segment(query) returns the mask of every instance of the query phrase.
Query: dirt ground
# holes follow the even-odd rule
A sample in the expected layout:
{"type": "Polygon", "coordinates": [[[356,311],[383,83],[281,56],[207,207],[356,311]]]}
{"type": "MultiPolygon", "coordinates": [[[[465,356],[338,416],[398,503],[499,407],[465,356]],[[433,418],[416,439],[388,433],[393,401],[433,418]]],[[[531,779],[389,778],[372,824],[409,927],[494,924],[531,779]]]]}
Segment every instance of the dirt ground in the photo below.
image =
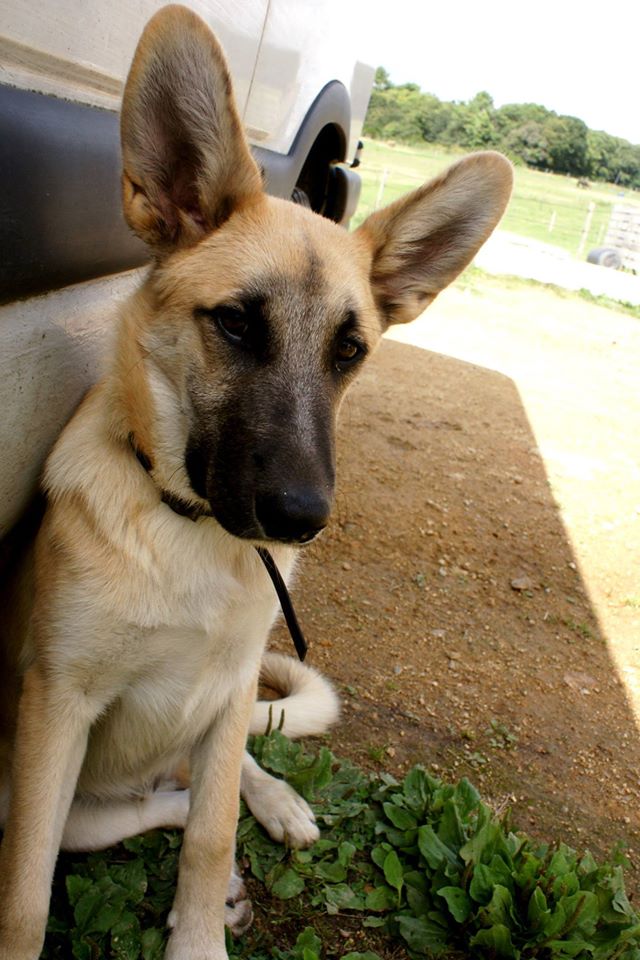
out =
{"type": "MultiPolygon", "coordinates": [[[[620,840],[629,845],[628,889],[640,898],[640,410],[640,320],[537,286],[472,273],[444,294],[415,324],[397,330],[385,341],[344,404],[339,444],[339,491],[333,523],[324,536],[306,551],[293,595],[311,647],[309,660],[334,679],[344,699],[343,718],[332,736],[331,749],[366,766],[400,773],[418,761],[446,779],[467,775],[496,807],[510,806],[514,825],[539,838],[605,854],[620,840]]],[[[274,645],[288,650],[290,643],[279,626],[274,645]]]]}

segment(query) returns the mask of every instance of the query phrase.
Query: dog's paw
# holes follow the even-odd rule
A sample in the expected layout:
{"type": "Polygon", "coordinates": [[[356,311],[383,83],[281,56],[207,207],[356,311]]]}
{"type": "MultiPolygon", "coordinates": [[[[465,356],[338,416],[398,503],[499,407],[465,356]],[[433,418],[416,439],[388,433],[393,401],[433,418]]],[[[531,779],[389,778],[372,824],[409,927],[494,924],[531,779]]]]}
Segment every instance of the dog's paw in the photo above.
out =
{"type": "Polygon", "coordinates": [[[284,781],[273,779],[269,783],[261,788],[260,804],[257,810],[252,807],[252,812],[274,840],[295,848],[303,848],[311,846],[320,836],[313,812],[305,800],[291,787],[284,781]]]}
{"type": "Polygon", "coordinates": [[[234,937],[240,937],[248,930],[253,921],[253,911],[250,899],[243,899],[231,904],[228,900],[225,906],[224,921],[226,926],[234,937]]]}
{"type": "MultiPolygon", "coordinates": [[[[234,863],[227,891],[224,912],[224,923],[230,930],[233,936],[238,937],[245,933],[253,921],[253,913],[251,901],[247,897],[245,885],[236,865],[234,863]]],[[[167,919],[167,928],[172,929],[176,926],[177,912],[174,907],[170,912],[167,919]]]]}
{"type": "Polygon", "coordinates": [[[253,913],[251,901],[247,897],[245,885],[235,865],[234,864],[229,884],[225,906],[225,924],[230,930],[233,936],[238,937],[245,933],[253,921],[253,913]]]}

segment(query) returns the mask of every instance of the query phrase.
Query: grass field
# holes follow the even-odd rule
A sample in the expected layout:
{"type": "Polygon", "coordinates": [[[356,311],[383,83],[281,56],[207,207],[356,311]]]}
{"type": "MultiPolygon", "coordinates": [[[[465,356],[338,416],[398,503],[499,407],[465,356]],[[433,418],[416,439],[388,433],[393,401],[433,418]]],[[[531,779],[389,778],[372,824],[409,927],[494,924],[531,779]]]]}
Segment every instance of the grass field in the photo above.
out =
{"type": "MultiPolygon", "coordinates": [[[[578,188],[575,178],[539,172],[518,166],[515,173],[514,193],[501,227],[516,234],[561,247],[575,256],[579,255],[583,231],[588,217],[590,204],[594,205],[588,233],[582,245],[581,257],[585,259],[588,251],[604,242],[612,206],[618,202],[640,205],[640,194],[631,190],[622,191],[613,185],[597,184],[585,189],[578,188]]],[[[394,145],[367,139],[360,168],[363,184],[361,200],[354,223],[359,223],[373,210],[390,202],[433,176],[462,155],[429,145],[420,146],[394,145]]]]}

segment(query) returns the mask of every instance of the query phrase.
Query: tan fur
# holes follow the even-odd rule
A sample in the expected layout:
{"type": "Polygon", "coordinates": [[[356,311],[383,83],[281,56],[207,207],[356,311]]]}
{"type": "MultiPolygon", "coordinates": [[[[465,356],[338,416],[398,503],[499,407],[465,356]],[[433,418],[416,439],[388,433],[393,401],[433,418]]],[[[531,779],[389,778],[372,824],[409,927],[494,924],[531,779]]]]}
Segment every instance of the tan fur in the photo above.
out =
{"type": "MultiPolygon", "coordinates": [[[[167,960],[218,960],[225,956],[223,921],[241,930],[251,917],[239,883],[231,874],[239,789],[272,835],[302,845],[318,837],[310,809],[290,788],[268,776],[244,752],[266,638],[277,609],[275,594],[252,544],[266,541],[286,579],[292,572],[297,546],[262,535],[250,508],[236,516],[236,500],[258,498],[264,450],[277,460],[280,443],[292,446],[279,468],[284,486],[292,482],[290,462],[308,475],[308,487],[330,498],[333,431],[337,409],[355,369],[338,363],[335,351],[356,336],[363,353],[373,351],[387,323],[411,320],[466,264],[500,218],[512,178],[508,162],[492,153],[464,160],[442,177],[372,217],[352,236],[307,210],[265,196],[238,119],[223,54],[205,26],[186,9],[170,6],[153,17],[136,52],[123,103],[123,203],[129,224],[152,248],[156,265],[122,312],[110,369],[81,405],[49,457],[43,481],[49,506],[32,555],[26,547],[4,578],[12,609],[3,619],[2,777],[9,809],[0,859],[0,960],[35,960],[41,952],[52,873],[59,846],[94,848],[157,825],[186,827],[167,960]],[[270,340],[263,353],[234,347],[211,311],[257,289],[270,340]],[[202,489],[196,492],[185,452],[196,435],[198,456],[208,450],[202,489]],[[162,502],[166,494],[215,512],[194,522],[162,502]],[[248,396],[254,396],[241,441],[223,431],[248,396]],[[192,791],[176,790],[174,772],[189,758],[192,791]],[[237,457],[257,473],[255,481],[235,467],[237,457]],[[35,597],[30,613],[25,602],[33,582],[35,597]],[[256,442],[254,457],[245,456],[244,444],[256,442]],[[149,462],[144,470],[131,445],[149,462]]],[[[319,677],[299,683],[321,730],[336,711],[330,693],[319,677]]],[[[309,731],[314,726],[294,721],[302,693],[284,700],[285,729],[309,731]]],[[[302,667],[283,671],[294,686],[302,667]]],[[[278,674],[278,661],[271,662],[270,683],[278,674]]]]}

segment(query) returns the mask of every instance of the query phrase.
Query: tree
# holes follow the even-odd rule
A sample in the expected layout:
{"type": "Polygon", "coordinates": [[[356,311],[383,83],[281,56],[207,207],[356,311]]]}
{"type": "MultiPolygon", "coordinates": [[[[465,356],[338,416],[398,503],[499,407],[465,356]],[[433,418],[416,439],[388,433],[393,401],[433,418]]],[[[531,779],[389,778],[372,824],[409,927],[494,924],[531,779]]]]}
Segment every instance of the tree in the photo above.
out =
{"type": "Polygon", "coordinates": [[[431,93],[423,93],[415,82],[394,86],[385,67],[378,67],[364,130],[365,134],[373,137],[414,142],[424,141],[473,149],[496,147],[534,168],[547,169],[580,177],[586,176],[640,188],[640,147],[600,131],[592,131],[578,118],[556,114],[538,103],[506,104],[496,110],[491,94],[482,90],[467,102],[446,102],[431,93]]]}
{"type": "Polygon", "coordinates": [[[381,91],[390,89],[392,86],[389,73],[384,67],[380,66],[375,70],[374,83],[374,90],[381,91]]]}
{"type": "Polygon", "coordinates": [[[548,145],[544,124],[534,120],[528,120],[510,130],[501,142],[502,149],[512,157],[517,157],[529,166],[539,169],[547,169],[550,161],[548,145]]]}
{"type": "Polygon", "coordinates": [[[558,116],[552,115],[543,126],[548,145],[550,167],[556,172],[582,176],[589,172],[589,165],[587,153],[587,127],[585,123],[577,118],[569,116],[558,116]]]}

